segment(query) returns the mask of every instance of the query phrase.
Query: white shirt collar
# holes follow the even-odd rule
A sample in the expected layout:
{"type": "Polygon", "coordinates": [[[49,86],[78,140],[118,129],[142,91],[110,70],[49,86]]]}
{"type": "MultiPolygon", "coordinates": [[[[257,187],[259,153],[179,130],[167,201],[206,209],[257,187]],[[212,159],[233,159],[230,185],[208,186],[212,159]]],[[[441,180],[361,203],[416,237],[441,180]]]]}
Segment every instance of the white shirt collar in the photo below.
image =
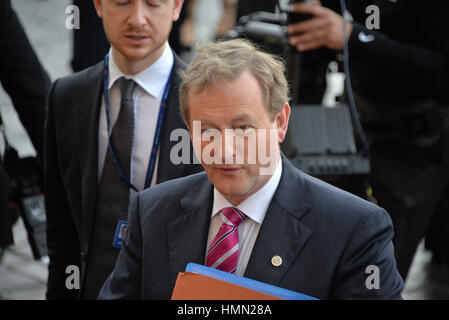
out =
{"type": "Polygon", "coordinates": [[[114,61],[113,56],[112,49],[109,50],[109,90],[113,85],[122,76],[128,79],[133,79],[142,89],[155,98],[161,97],[174,62],[174,59],[172,51],[168,43],[166,42],[164,50],[160,58],[149,67],[135,75],[128,75],[123,73],[114,61]],[[165,81],[161,81],[161,79],[165,79],[165,81]]]}
{"type": "MultiPolygon", "coordinates": [[[[271,201],[279,184],[282,172],[282,160],[279,158],[277,167],[274,173],[267,183],[262,188],[239,204],[237,207],[250,218],[260,224],[262,223],[271,201]]],[[[212,217],[219,213],[224,207],[234,207],[214,186],[214,196],[212,213],[212,217]]]]}

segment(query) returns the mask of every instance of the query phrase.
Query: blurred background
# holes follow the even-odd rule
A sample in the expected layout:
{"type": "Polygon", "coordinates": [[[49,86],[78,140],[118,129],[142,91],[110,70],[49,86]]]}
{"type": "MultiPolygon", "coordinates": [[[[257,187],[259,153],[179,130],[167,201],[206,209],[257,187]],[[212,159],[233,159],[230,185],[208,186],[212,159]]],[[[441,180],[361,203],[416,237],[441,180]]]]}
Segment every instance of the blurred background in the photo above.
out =
{"type": "MultiPolygon", "coordinates": [[[[70,74],[98,61],[87,61],[80,55],[78,60],[74,59],[74,32],[66,27],[67,14],[65,9],[74,3],[69,0],[13,0],[12,5],[39,60],[51,81],[70,74]]],[[[18,216],[13,226],[13,244],[0,253],[0,299],[45,299],[48,258],[44,255],[37,258],[30,243],[28,231],[22,218],[18,216]]],[[[192,1],[186,1],[183,17],[175,29],[177,40],[171,45],[187,63],[196,55],[193,48],[196,44],[213,40],[216,36],[224,35],[234,27],[237,14],[236,1],[208,1],[196,0],[197,5],[193,7],[192,1]]],[[[430,267],[432,253],[426,250],[421,242],[414,258],[403,293],[404,299],[449,299],[449,277],[446,273],[435,278],[430,267]]],[[[0,110],[8,141],[17,151],[20,158],[36,157],[36,151],[14,108],[11,97],[0,87],[0,110]]],[[[344,74],[335,71],[336,65],[330,65],[327,75],[327,87],[322,103],[329,106],[335,104],[336,97],[344,92],[344,74]]],[[[102,57],[105,43],[85,43],[84,52],[93,56],[102,57]]],[[[5,141],[0,138],[0,151],[4,153],[5,141]]]]}

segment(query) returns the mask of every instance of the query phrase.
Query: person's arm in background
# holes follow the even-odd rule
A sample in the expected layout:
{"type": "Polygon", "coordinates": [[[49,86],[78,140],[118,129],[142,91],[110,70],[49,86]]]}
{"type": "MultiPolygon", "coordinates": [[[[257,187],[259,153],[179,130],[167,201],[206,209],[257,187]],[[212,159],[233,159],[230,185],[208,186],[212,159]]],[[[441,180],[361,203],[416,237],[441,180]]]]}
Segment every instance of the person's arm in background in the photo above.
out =
{"type": "Polygon", "coordinates": [[[68,275],[64,272],[69,265],[81,266],[81,261],[79,243],[79,239],[75,223],[71,214],[60,170],[59,162],[59,151],[57,145],[57,139],[55,127],[56,122],[55,115],[56,95],[58,80],[52,86],[49,92],[45,125],[44,152],[44,189],[46,209],[47,237],[48,256],[50,257],[46,299],[76,299],[80,290],[68,290],[65,283],[68,275]]]}
{"type": "Polygon", "coordinates": [[[43,130],[45,115],[45,102],[50,84],[49,77],[41,65],[32,47],[16,14],[12,8],[9,0],[2,0],[0,6],[0,81],[5,90],[11,98],[15,108],[23,125],[27,131],[39,157],[42,157],[43,139],[43,130]]]}
{"type": "MultiPolygon", "coordinates": [[[[395,39],[382,32],[382,21],[380,31],[367,29],[363,24],[356,22],[352,23],[347,22],[347,30],[350,58],[350,64],[358,64],[363,67],[364,79],[371,80],[369,84],[359,86],[368,91],[368,95],[378,95],[379,91],[402,92],[417,98],[440,97],[444,95],[449,84],[449,32],[449,21],[446,16],[449,11],[449,3],[441,1],[431,1],[423,5],[422,3],[408,2],[401,4],[405,15],[409,12],[419,12],[419,19],[416,19],[415,28],[409,32],[419,32],[415,36],[419,42],[427,44],[422,46],[395,39]],[[360,33],[364,33],[365,37],[372,35],[375,40],[367,42],[360,38],[360,33]]],[[[290,25],[288,31],[290,44],[296,46],[299,51],[307,51],[322,47],[338,50],[342,49],[344,44],[343,33],[343,20],[341,15],[330,9],[324,7],[317,1],[310,4],[303,4],[299,3],[292,6],[293,12],[313,14],[314,18],[302,23],[290,25]]],[[[364,22],[368,15],[358,17],[355,12],[355,21],[360,20],[364,22]]]]}

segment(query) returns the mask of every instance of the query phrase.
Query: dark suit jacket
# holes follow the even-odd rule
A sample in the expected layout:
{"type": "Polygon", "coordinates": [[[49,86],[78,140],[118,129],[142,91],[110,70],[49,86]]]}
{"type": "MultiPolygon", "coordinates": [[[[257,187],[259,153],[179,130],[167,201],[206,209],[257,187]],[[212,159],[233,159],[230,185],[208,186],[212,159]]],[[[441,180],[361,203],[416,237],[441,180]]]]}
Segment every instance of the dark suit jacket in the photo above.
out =
{"type": "MultiPolygon", "coordinates": [[[[84,271],[89,255],[89,249],[96,209],[96,203],[98,168],[98,123],[103,91],[103,61],[96,65],[67,77],[57,80],[52,86],[48,97],[45,136],[45,188],[47,219],[47,243],[50,260],[47,298],[76,298],[79,290],[67,290],[65,286],[66,277],[65,270],[68,265],[76,265],[81,267],[81,282],[83,279],[84,271]]],[[[173,165],[170,159],[170,150],[178,142],[169,140],[171,131],[176,128],[186,128],[179,114],[178,89],[180,82],[179,70],[185,68],[185,64],[175,55],[175,69],[169,94],[161,139],[157,183],[198,172],[203,169],[198,165],[173,165]]]]}
{"type": "MultiPolygon", "coordinates": [[[[245,276],[257,280],[323,299],[399,299],[403,282],[396,268],[392,242],[393,230],[391,221],[386,211],[372,204],[303,173],[296,169],[283,157],[283,170],[280,182],[263,222],[246,269],[245,276]],[[380,289],[367,290],[366,282],[371,273],[365,272],[369,265],[379,266],[380,289]],[[281,255],[283,263],[279,268],[271,265],[271,257],[281,255]]],[[[170,299],[178,273],[184,271],[188,262],[204,264],[206,245],[213,201],[213,187],[204,172],[188,177],[170,181],[140,193],[133,203],[129,219],[130,223],[124,243],[114,270],[104,285],[99,295],[99,299],[170,299]]]]}

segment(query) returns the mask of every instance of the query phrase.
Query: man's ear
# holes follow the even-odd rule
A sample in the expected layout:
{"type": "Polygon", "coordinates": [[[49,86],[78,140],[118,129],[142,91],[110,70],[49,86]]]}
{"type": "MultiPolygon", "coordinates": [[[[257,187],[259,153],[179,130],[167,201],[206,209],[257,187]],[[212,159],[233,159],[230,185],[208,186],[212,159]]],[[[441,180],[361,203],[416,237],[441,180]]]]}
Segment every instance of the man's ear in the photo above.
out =
{"type": "Polygon", "coordinates": [[[101,18],[102,18],[102,12],[103,6],[102,1],[104,0],[93,0],[94,5],[98,16],[101,18]]]}
{"type": "Polygon", "coordinates": [[[280,111],[279,110],[275,118],[275,120],[277,125],[278,133],[278,142],[280,143],[284,141],[287,132],[290,113],[291,110],[289,104],[286,102],[280,111]]]}
{"type": "Polygon", "coordinates": [[[177,21],[179,18],[182,8],[184,1],[185,0],[173,0],[175,1],[174,6],[173,17],[173,21],[177,21]]]}

